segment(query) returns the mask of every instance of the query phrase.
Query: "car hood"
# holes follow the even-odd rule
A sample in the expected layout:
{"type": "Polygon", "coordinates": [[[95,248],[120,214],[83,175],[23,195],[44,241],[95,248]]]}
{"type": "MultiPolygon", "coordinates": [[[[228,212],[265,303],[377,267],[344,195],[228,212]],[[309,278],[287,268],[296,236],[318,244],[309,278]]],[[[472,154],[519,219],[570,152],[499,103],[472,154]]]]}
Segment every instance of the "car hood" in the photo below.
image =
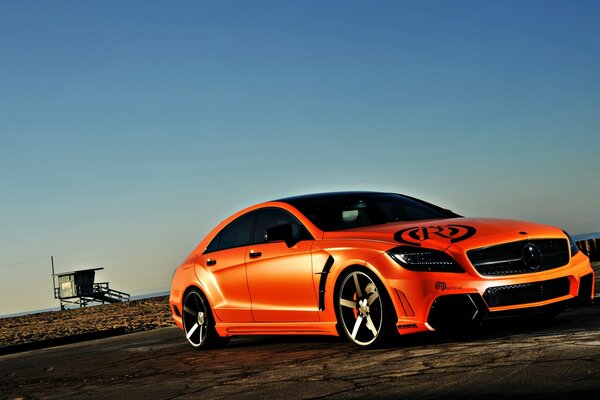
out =
{"type": "Polygon", "coordinates": [[[452,246],[467,249],[483,247],[495,244],[533,238],[565,238],[564,233],[558,228],[531,222],[517,220],[485,218],[452,218],[448,219],[403,222],[337,231],[324,233],[324,239],[353,239],[383,241],[397,244],[445,250],[452,246]]]}

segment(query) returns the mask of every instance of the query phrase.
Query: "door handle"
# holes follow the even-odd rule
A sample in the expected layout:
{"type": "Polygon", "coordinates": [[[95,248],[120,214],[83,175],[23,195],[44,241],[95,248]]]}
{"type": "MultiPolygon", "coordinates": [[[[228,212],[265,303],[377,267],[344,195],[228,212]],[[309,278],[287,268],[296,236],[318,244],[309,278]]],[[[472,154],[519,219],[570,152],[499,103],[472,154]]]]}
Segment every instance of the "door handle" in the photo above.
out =
{"type": "Polygon", "coordinates": [[[216,265],[217,261],[214,259],[208,258],[206,261],[207,266],[211,266],[216,265]]]}
{"type": "Polygon", "coordinates": [[[249,254],[249,257],[252,258],[257,258],[261,256],[263,254],[259,251],[251,250],[249,254]]]}

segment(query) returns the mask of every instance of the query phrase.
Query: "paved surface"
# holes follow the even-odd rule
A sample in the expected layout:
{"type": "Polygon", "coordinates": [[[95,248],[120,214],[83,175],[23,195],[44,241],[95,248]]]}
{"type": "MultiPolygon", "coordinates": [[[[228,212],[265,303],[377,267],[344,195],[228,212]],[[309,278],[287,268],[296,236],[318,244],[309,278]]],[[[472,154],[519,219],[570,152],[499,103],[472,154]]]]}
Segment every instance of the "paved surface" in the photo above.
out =
{"type": "Polygon", "coordinates": [[[358,349],[336,338],[318,337],[267,337],[234,339],[224,350],[196,351],[188,347],[182,333],[175,328],[163,328],[152,331],[9,355],[0,357],[0,399],[33,398],[59,399],[70,398],[182,399],[189,398],[325,398],[329,399],[364,398],[515,398],[596,398],[600,391],[600,305],[565,311],[550,322],[490,326],[462,335],[429,334],[404,338],[396,347],[370,351],[358,349]]]}

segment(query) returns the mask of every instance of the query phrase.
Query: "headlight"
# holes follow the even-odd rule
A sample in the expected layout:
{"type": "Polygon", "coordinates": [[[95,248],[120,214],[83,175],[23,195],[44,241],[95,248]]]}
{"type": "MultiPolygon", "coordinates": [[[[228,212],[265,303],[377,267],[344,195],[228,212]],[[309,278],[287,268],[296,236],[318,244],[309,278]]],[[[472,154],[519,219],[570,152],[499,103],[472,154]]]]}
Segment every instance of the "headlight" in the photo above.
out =
{"type": "Polygon", "coordinates": [[[387,254],[399,264],[408,270],[422,272],[451,272],[456,273],[465,272],[462,268],[451,256],[444,252],[438,250],[407,246],[399,246],[388,251],[387,254]]]}
{"type": "Polygon", "coordinates": [[[579,252],[579,249],[576,243],[572,237],[567,232],[563,230],[563,233],[568,237],[571,253],[571,257],[572,257],[579,252]]]}

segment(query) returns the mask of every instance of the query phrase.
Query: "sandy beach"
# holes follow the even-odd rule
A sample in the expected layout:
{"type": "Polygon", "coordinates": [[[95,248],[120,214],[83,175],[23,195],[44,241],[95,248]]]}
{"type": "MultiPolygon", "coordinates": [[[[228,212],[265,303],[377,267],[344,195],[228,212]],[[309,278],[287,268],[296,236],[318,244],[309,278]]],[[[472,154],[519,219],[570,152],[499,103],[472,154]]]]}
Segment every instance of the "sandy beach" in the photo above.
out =
{"type": "Polygon", "coordinates": [[[6,318],[0,318],[0,348],[6,348],[63,339],[71,337],[90,337],[115,334],[136,332],[174,325],[168,303],[168,296],[161,296],[139,300],[58,311],[46,312],[6,318]]]}

